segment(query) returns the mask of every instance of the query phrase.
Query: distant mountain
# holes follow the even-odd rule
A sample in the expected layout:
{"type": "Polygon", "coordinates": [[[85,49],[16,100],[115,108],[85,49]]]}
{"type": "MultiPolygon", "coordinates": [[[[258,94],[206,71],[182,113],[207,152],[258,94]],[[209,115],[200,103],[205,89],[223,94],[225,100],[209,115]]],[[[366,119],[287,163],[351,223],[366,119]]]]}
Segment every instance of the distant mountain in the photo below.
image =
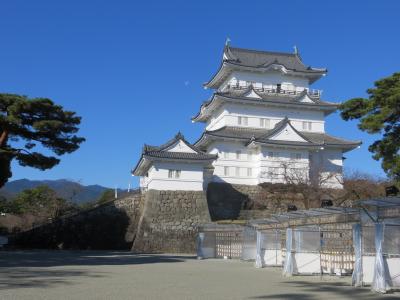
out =
{"type": "MultiPolygon", "coordinates": [[[[0,195],[1,195],[9,199],[15,197],[17,194],[26,189],[31,189],[41,185],[47,185],[56,192],[59,197],[72,201],[76,203],[84,203],[90,201],[94,201],[98,199],[107,188],[99,185],[91,185],[85,186],[79,183],[71,181],[65,179],[55,180],[35,180],[22,179],[9,182],[0,190],[0,195]]],[[[120,189],[119,192],[123,192],[120,189]]]]}

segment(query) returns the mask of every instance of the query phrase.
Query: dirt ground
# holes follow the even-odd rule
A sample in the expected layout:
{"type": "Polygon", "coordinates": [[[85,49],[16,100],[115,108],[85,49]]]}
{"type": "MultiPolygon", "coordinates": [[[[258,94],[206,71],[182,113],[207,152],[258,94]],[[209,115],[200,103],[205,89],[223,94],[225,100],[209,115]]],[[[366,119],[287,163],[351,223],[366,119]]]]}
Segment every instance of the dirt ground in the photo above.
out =
{"type": "Polygon", "coordinates": [[[252,263],[233,260],[196,260],[193,256],[175,255],[140,255],[127,252],[93,251],[30,251],[12,252],[0,251],[0,299],[50,299],[54,300],[71,299],[218,299],[294,299],[298,300],[331,299],[400,299],[400,294],[378,295],[370,292],[368,288],[354,288],[349,285],[350,279],[326,276],[321,279],[317,276],[299,276],[288,278],[282,277],[280,268],[255,269],[252,263]]]}

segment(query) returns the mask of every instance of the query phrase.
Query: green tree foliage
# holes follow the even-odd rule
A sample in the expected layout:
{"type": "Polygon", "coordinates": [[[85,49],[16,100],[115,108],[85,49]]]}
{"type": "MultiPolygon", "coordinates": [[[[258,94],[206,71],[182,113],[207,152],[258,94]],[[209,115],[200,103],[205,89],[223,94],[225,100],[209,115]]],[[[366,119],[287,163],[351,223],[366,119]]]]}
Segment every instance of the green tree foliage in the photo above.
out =
{"type": "Polygon", "coordinates": [[[400,83],[400,73],[395,73],[391,76],[375,82],[375,87],[367,90],[369,96],[368,99],[364,98],[357,98],[351,99],[342,104],[340,108],[342,119],[347,120],[359,119],[358,127],[363,131],[373,134],[382,133],[381,139],[377,140],[369,147],[369,151],[373,153],[373,159],[382,161],[382,167],[388,176],[396,181],[400,181],[400,83]]]}
{"type": "Polygon", "coordinates": [[[5,198],[6,197],[0,196],[0,213],[7,213],[12,212],[12,203],[5,198]]]}
{"type": "Polygon", "coordinates": [[[13,212],[19,214],[30,213],[34,215],[52,218],[60,216],[63,212],[67,210],[69,205],[66,200],[61,198],[57,197],[56,192],[47,186],[43,185],[32,189],[25,190],[18,194],[16,198],[12,201],[13,208],[13,212]]]}
{"type": "Polygon", "coordinates": [[[29,97],[12,94],[0,94],[0,188],[4,185],[12,175],[11,168],[11,160],[16,159],[20,165],[33,167],[43,170],[50,169],[59,163],[60,159],[54,156],[44,154],[32,151],[38,144],[50,150],[58,156],[68,153],[74,152],[85,139],[75,135],[79,129],[78,126],[81,120],[74,112],[64,110],[63,107],[55,104],[50,99],[42,98],[29,99],[29,97]]]}
{"type": "Polygon", "coordinates": [[[97,204],[102,204],[110,201],[114,199],[115,199],[115,191],[112,189],[106,189],[102,194],[98,200],[97,199],[97,204]]]}

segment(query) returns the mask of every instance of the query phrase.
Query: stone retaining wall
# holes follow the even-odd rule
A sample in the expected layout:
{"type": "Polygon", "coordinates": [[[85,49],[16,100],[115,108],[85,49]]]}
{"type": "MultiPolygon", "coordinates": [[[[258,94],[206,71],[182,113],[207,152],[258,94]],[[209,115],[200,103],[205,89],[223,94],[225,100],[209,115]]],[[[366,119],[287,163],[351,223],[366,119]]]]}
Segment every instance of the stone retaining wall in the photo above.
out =
{"type": "Polygon", "coordinates": [[[211,221],[207,205],[206,194],[201,191],[166,191],[150,190],[145,193],[144,207],[135,240],[133,244],[132,250],[138,252],[149,252],[194,253],[197,229],[198,224],[206,223],[211,221]]]}
{"type": "Polygon", "coordinates": [[[133,194],[120,199],[103,204],[91,209],[72,215],[59,218],[50,223],[44,224],[27,231],[20,233],[13,237],[11,243],[15,246],[21,248],[72,249],[130,249],[133,241],[136,235],[136,231],[143,206],[143,196],[140,194],[133,194]]]}
{"type": "Polygon", "coordinates": [[[224,183],[210,183],[207,192],[207,199],[211,217],[213,221],[228,219],[248,219],[262,217],[267,217],[271,214],[286,212],[289,205],[294,205],[299,209],[317,208],[321,206],[321,198],[326,197],[332,200],[334,205],[339,204],[337,199],[340,199],[342,190],[319,189],[319,194],[314,194],[310,191],[301,193],[302,188],[298,186],[281,184],[267,184],[251,186],[249,185],[239,185],[224,183]]]}

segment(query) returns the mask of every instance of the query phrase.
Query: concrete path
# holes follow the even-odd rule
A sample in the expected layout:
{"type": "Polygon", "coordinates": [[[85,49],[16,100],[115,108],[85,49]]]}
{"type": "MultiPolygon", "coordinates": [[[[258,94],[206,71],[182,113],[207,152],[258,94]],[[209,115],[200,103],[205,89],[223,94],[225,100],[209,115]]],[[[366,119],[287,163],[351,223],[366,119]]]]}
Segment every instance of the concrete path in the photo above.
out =
{"type": "Polygon", "coordinates": [[[370,292],[368,288],[352,288],[349,284],[350,279],[325,276],[321,281],[319,277],[303,276],[283,278],[280,269],[274,268],[255,269],[252,263],[230,260],[206,260],[200,261],[190,256],[168,255],[138,255],[127,252],[87,251],[39,251],[7,252],[1,251],[0,256],[0,299],[49,299],[53,300],[74,299],[155,299],[159,300],[170,299],[294,299],[298,300],[337,299],[369,300],[374,299],[400,299],[400,294],[378,295],[370,292]]]}

